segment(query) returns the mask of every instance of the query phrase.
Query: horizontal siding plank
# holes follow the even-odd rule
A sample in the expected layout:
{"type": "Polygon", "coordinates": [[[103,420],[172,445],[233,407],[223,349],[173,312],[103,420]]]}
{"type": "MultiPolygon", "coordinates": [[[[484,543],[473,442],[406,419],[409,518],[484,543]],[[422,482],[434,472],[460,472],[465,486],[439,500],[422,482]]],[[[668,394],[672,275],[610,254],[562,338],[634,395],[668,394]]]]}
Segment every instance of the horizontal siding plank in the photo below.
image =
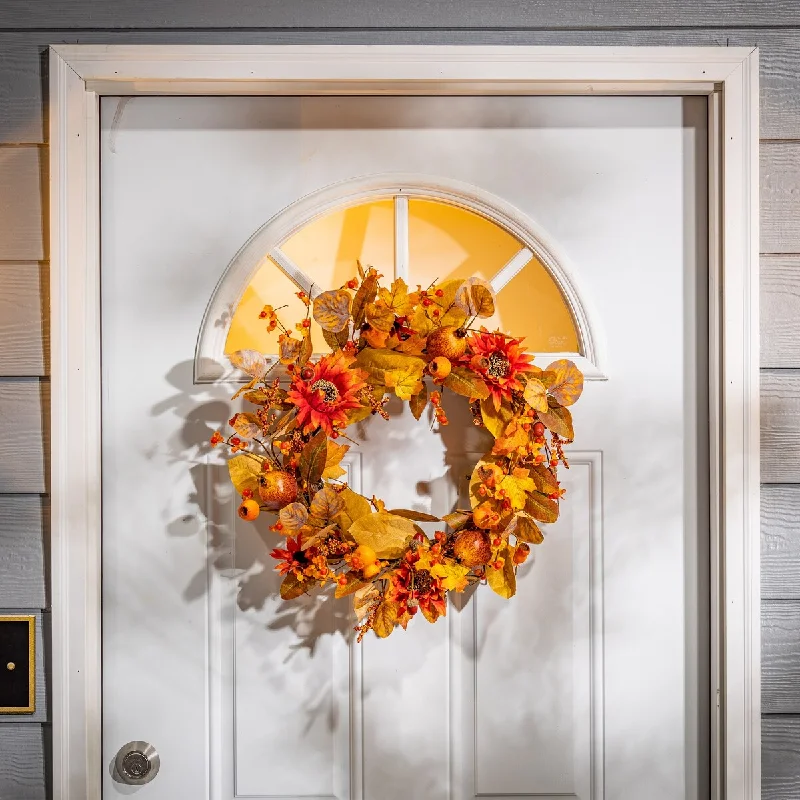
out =
{"type": "Polygon", "coordinates": [[[210,28],[269,27],[302,28],[482,28],[486,27],[551,28],[628,28],[718,26],[723,20],[732,26],[762,25],[787,26],[800,24],[800,9],[794,0],[716,0],[712,3],[698,3],[691,0],[671,0],[667,3],[643,3],[638,0],[590,0],[580,3],[555,3],[550,0],[443,0],[433,3],[428,0],[405,0],[401,3],[378,4],[373,0],[305,0],[301,3],[291,3],[284,0],[246,0],[233,4],[212,0],[184,0],[179,3],[166,3],[161,0],[119,0],[111,4],[103,0],[74,0],[68,3],[30,3],[26,0],[5,0],[0,7],[0,28],[62,27],[92,28],[169,27],[210,28]]]}
{"type": "Polygon", "coordinates": [[[800,600],[800,485],[768,485],[761,488],[761,599],[789,599],[800,600]]]}
{"type": "Polygon", "coordinates": [[[800,797],[800,716],[766,716],[762,718],[762,800],[795,800],[800,797]]]}
{"type": "Polygon", "coordinates": [[[761,261],[760,288],[761,292],[760,300],[761,366],[765,368],[800,368],[800,256],[762,256],[761,261]]]}
{"type": "Polygon", "coordinates": [[[49,382],[32,379],[0,379],[0,494],[36,493],[41,495],[47,491],[45,478],[46,468],[45,454],[49,451],[49,382]]]}
{"type": "Polygon", "coordinates": [[[49,353],[49,334],[47,322],[49,314],[48,266],[35,262],[8,262],[0,264],[0,376],[43,376],[48,373],[49,353]]]}
{"type": "MultiPolygon", "coordinates": [[[[21,723],[25,724],[42,723],[48,721],[46,674],[46,655],[44,647],[44,633],[43,618],[48,625],[50,616],[37,609],[29,610],[4,608],[0,610],[0,614],[32,614],[36,616],[35,650],[36,665],[35,672],[35,712],[31,714],[4,714],[0,715],[0,725],[21,723]]],[[[2,751],[0,751],[0,762],[2,759],[2,751]]]]}
{"type": "Polygon", "coordinates": [[[762,142],[760,150],[761,226],[761,253],[800,253],[800,141],[785,142],[762,142]]]}
{"type": "Polygon", "coordinates": [[[36,495],[0,495],[0,608],[43,608],[47,606],[45,571],[45,549],[44,532],[46,523],[47,501],[36,495]]]}
{"type": "Polygon", "coordinates": [[[0,760],[3,764],[0,768],[0,800],[46,800],[44,748],[44,735],[42,725],[32,723],[27,725],[0,724],[0,760]]]}
{"type": "Polygon", "coordinates": [[[259,31],[84,31],[71,33],[64,30],[0,33],[0,143],[45,141],[46,48],[52,43],[161,44],[433,44],[537,45],[754,46],[760,47],[761,135],[766,138],[794,138],[800,131],[800,31],[729,29],[566,31],[540,30],[483,30],[477,31],[437,30],[269,30],[273,20],[266,18],[259,23],[265,28],[259,31]]]}
{"type": "Polygon", "coordinates": [[[762,712],[769,713],[800,714],[800,601],[763,600],[762,605],[762,712]]]}
{"type": "Polygon", "coordinates": [[[17,260],[41,261],[45,258],[44,237],[43,194],[46,176],[42,171],[46,157],[42,148],[35,146],[0,146],[0,261],[17,260]]]}
{"type": "Polygon", "coordinates": [[[765,483],[800,483],[800,370],[761,370],[761,480],[765,483]]]}

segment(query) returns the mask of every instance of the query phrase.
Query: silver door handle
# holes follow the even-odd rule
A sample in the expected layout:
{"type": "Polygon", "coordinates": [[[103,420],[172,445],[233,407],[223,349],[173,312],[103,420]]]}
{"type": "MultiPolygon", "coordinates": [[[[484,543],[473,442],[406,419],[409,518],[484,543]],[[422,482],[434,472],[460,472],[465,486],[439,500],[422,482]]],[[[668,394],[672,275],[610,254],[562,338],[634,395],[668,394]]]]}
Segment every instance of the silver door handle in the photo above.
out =
{"type": "Polygon", "coordinates": [[[143,785],[148,783],[156,777],[160,768],[160,757],[152,745],[143,741],[132,741],[123,746],[117,753],[115,761],[115,777],[119,782],[130,785],[143,785]]]}

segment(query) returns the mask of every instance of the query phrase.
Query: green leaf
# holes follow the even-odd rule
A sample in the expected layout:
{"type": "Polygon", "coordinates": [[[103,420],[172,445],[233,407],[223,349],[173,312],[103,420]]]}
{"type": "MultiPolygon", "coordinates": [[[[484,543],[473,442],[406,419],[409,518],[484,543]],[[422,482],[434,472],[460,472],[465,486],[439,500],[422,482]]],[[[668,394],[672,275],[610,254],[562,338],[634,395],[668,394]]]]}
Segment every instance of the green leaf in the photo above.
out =
{"type": "Polygon", "coordinates": [[[301,477],[306,480],[309,485],[315,484],[320,480],[325,467],[327,455],[327,436],[321,429],[305,446],[301,453],[298,467],[301,477]]]}
{"type": "Polygon", "coordinates": [[[473,399],[478,399],[482,400],[489,397],[489,390],[485,382],[469,370],[463,367],[454,367],[444,382],[443,386],[458,394],[473,399]]]}

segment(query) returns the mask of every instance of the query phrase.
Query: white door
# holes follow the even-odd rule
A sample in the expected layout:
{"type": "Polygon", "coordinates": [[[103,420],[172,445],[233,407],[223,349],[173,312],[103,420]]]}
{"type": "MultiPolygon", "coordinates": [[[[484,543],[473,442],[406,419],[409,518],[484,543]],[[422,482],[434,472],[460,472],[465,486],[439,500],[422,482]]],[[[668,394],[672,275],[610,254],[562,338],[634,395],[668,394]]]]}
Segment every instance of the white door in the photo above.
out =
{"type": "MultiPolygon", "coordinates": [[[[457,800],[507,797],[594,800],[693,800],[707,795],[707,498],[705,322],[705,100],[672,98],[329,98],[105,98],[102,107],[103,610],[105,798],[137,794],[154,800],[259,798],[361,800],[457,800]],[[519,573],[517,596],[505,602],[481,586],[433,626],[420,618],[388,639],[353,643],[349,604],[323,595],[283,604],[269,552],[281,539],[264,525],[235,521],[236,502],[219,455],[207,440],[232,415],[231,384],[199,382],[216,370],[227,343],[266,342],[256,314],[270,294],[292,293],[280,255],[320,285],[354,267],[357,256],[416,284],[461,273],[492,278],[532,240],[496,224],[510,210],[542,248],[513,262],[522,271],[499,292],[500,322],[529,337],[543,367],[550,352],[577,351],[590,379],[574,412],[576,431],[561,518],[519,573]],[[342,182],[355,186],[385,183],[382,197],[328,206],[311,222],[286,227],[294,201],[342,182]],[[139,788],[122,783],[112,764],[124,743],[150,742],[161,760],[156,778],[139,788]],[[265,253],[253,281],[241,280],[243,254],[214,291],[237,250],[271,219],[283,238],[265,253]],[[530,314],[530,293],[549,298],[543,315],[530,314]],[[571,310],[556,286],[568,276],[571,310]]],[[[360,428],[347,462],[350,483],[388,503],[443,514],[457,503],[464,476],[487,446],[463,404],[452,403],[449,426],[439,431],[392,406],[390,423],[377,418],[360,428]]],[[[313,198],[298,206],[313,217],[313,198]]]]}

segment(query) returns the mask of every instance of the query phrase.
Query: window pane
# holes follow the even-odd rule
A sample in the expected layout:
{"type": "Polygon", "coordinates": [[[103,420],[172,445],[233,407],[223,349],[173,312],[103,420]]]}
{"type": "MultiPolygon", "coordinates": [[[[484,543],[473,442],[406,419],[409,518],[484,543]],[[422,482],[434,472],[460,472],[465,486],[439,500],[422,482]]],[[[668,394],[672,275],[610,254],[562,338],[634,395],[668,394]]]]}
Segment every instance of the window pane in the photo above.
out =
{"type": "MultiPolygon", "coordinates": [[[[489,280],[525,246],[517,238],[493,222],[471,211],[434,200],[411,199],[409,203],[409,284],[427,286],[435,281],[476,276],[489,280]]],[[[556,284],[544,266],[535,257],[499,292],[496,313],[491,319],[481,321],[489,329],[498,329],[525,339],[526,349],[533,352],[578,352],[578,337],[571,314],[556,284]],[[536,302],[536,314],[531,314],[531,305],[536,302]]]]}
{"type": "Polygon", "coordinates": [[[282,251],[324,290],[338,287],[357,274],[356,261],[373,266],[388,277],[394,276],[394,202],[390,199],[357,205],[332,212],[311,222],[286,241],[281,247],[282,251]]]}

